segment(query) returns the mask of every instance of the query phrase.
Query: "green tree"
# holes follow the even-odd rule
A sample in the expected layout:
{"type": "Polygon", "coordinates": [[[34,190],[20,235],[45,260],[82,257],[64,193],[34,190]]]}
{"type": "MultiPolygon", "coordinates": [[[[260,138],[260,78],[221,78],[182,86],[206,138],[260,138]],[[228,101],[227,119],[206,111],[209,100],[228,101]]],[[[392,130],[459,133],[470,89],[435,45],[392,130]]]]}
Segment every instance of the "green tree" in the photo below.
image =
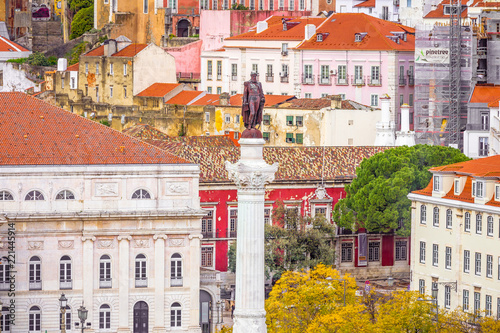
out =
{"type": "Polygon", "coordinates": [[[236,242],[232,242],[234,243],[231,243],[228,251],[228,270],[231,272],[235,273],[236,271],[236,242]]]}
{"type": "Polygon", "coordinates": [[[93,6],[93,0],[70,0],[68,3],[70,10],[74,12],[78,12],[79,10],[83,8],[87,8],[93,6]]]}
{"type": "Polygon", "coordinates": [[[70,39],[76,38],[80,36],[84,33],[92,29],[94,22],[94,8],[92,4],[92,6],[80,9],[74,16],[71,25],[71,30],[70,39]]]}
{"type": "Polygon", "coordinates": [[[333,217],[339,226],[353,230],[364,228],[371,232],[388,232],[392,229],[398,229],[399,221],[403,222],[403,228],[397,231],[400,235],[408,235],[410,231],[410,207],[411,203],[407,196],[411,191],[419,190],[427,186],[432,176],[428,169],[432,167],[465,161],[469,159],[458,150],[450,147],[423,145],[417,145],[412,147],[404,146],[390,149],[364,160],[356,170],[356,177],[351,184],[345,187],[347,195],[335,205],[333,217]]]}

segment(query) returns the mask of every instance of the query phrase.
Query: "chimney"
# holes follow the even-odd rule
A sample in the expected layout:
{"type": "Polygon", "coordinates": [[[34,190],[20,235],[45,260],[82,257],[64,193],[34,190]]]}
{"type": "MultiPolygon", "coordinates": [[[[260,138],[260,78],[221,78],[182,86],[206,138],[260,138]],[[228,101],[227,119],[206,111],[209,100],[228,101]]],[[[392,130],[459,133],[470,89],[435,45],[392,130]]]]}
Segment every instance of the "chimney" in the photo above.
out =
{"type": "Polygon", "coordinates": [[[222,93],[219,97],[219,104],[222,106],[226,106],[230,105],[230,97],[229,93],[225,92],[226,93],[222,93]]]}
{"type": "Polygon", "coordinates": [[[331,100],[331,108],[334,109],[341,109],[342,107],[342,99],[341,95],[331,95],[333,96],[329,96],[331,100]]]}
{"type": "Polygon", "coordinates": [[[381,98],[380,96],[381,104],[381,122],[384,123],[389,123],[390,121],[390,97],[386,94],[384,94],[381,98]]]}
{"type": "Polygon", "coordinates": [[[312,36],[314,36],[316,32],[316,28],[314,24],[307,24],[305,27],[305,40],[309,40],[312,36]]]}
{"type": "Polygon", "coordinates": [[[104,41],[104,56],[108,57],[112,55],[117,52],[117,44],[116,40],[112,39],[111,39],[104,41]]]}
{"type": "Polygon", "coordinates": [[[66,71],[67,67],[67,59],[65,58],[59,58],[57,64],[57,70],[60,71],[66,71]]]}
{"type": "Polygon", "coordinates": [[[409,105],[405,103],[401,107],[401,132],[407,132],[410,130],[409,123],[409,105]]]}
{"type": "Polygon", "coordinates": [[[268,23],[265,21],[259,21],[257,24],[257,28],[256,33],[260,33],[268,28],[268,23]]]}

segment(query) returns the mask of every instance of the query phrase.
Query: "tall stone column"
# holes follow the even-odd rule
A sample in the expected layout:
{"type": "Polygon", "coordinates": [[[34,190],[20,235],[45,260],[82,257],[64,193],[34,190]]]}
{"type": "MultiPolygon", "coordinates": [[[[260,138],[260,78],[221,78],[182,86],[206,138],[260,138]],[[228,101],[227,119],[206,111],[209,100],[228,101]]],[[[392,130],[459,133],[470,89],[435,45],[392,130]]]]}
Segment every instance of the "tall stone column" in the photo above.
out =
{"type": "Polygon", "coordinates": [[[155,241],[155,256],[154,260],[155,272],[154,286],[155,290],[155,302],[154,325],[153,332],[156,333],[165,332],[165,281],[166,277],[165,270],[165,241],[168,237],[165,235],[154,235],[153,237],[155,241]]]}
{"type": "Polygon", "coordinates": [[[130,236],[118,236],[119,246],[119,274],[118,278],[119,296],[119,319],[118,332],[122,332],[124,333],[131,332],[130,327],[131,329],[132,325],[129,321],[129,306],[130,272],[130,240],[133,238],[130,236]]]}
{"type": "Polygon", "coordinates": [[[190,305],[189,328],[189,332],[201,332],[200,321],[200,282],[201,246],[201,242],[202,234],[189,234],[189,246],[190,258],[189,265],[190,265],[188,286],[190,290],[190,305]]]}
{"type": "Polygon", "coordinates": [[[97,237],[91,236],[82,236],[83,248],[82,268],[83,276],[83,299],[84,305],[88,310],[88,322],[92,322],[93,318],[93,302],[94,280],[94,243],[97,237]]]}
{"type": "Polygon", "coordinates": [[[264,185],[274,180],[274,175],[278,168],[278,164],[269,165],[265,163],[262,152],[265,141],[261,139],[249,138],[243,138],[239,141],[241,149],[241,158],[235,165],[226,161],[226,166],[230,179],[236,183],[238,190],[237,258],[236,265],[236,287],[234,320],[233,333],[260,333],[267,332],[265,307],[264,308],[265,296],[264,285],[265,281],[264,242],[264,196],[265,192],[264,185]]]}

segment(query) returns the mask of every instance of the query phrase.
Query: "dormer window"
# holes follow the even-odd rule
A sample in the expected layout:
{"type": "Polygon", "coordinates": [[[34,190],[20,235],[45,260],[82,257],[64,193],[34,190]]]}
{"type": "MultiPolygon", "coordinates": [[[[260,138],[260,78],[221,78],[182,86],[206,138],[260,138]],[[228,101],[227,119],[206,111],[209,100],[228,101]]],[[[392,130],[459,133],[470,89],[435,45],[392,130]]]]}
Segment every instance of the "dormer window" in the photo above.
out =
{"type": "Polygon", "coordinates": [[[495,185],[495,200],[500,201],[500,185],[495,185]]]}
{"type": "Polygon", "coordinates": [[[483,198],[484,192],[484,182],[480,181],[477,181],[476,184],[476,197],[479,198],[483,198]]]}
{"type": "Polygon", "coordinates": [[[441,181],[441,177],[439,176],[434,176],[433,181],[433,191],[439,192],[440,191],[441,181]]]}
{"type": "Polygon", "coordinates": [[[317,34],[317,42],[322,42],[323,40],[323,34],[317,34]]]}
{"type": "Polygon", "coordinates": [[[450,15],[451,11],[451,7],[448,5],[444,5],[443,8],[443,14],[446,15],[450,15]]]}
{"type": "Polygon", "coordinates": [[[363,39],[367,34],[368,33],[365,32],[361,33],[356,33],[355,36],[355,42],[361,42],[363,39]]]}
{"type": "Polygon", "coordinates": [[[454,191],[455,195],[459,195],[460,193],[460,179],[455,179],[454,184],[454,191]]]}

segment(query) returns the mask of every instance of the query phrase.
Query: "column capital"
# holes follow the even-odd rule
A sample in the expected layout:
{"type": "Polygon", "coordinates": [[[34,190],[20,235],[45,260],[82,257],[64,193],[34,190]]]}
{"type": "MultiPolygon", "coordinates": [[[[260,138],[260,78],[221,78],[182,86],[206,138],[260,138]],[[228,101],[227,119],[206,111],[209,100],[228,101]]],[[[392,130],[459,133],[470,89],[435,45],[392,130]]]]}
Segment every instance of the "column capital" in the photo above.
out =
{"type": "Polygon", "coordinates": [[[167,240],[168,238],[168,236],[164,234],[155,234],[153,237],[153,238],[155,241],[160,239],[161,240],[167,240]]]}
{"type": "Polygon", "coordinates": [[[96,241],[96,237],[94,236],[83,236],[81,237],[82,241],[83,242],[88,241],[92,241],[92,242],[96,241]]]}
{"type": "Polygon", "coordinates": [[[188,236],[189,240],[191,240],[197,238],[201,240],[203,237],[203,235],[201,234],[191,234],[189,235],[188,236]]]}
{"type": "Polygon", "coordinates": [[[116,238],[120,241],[125,240],[131,241],[132,239],[133,238],[129,235],[120,235],[116,238]]]}
{"type": "Polygon", "coordinates": [[[225,165],[229,179],[233,181],[237,186],[239,190],[264,190],[265,185],[275,180],[275,174],[278,169],[278,162],[270,165],[262,161],[262,163],[243,163],[240,161],[233,164],[226,160],[225,165]]]}

